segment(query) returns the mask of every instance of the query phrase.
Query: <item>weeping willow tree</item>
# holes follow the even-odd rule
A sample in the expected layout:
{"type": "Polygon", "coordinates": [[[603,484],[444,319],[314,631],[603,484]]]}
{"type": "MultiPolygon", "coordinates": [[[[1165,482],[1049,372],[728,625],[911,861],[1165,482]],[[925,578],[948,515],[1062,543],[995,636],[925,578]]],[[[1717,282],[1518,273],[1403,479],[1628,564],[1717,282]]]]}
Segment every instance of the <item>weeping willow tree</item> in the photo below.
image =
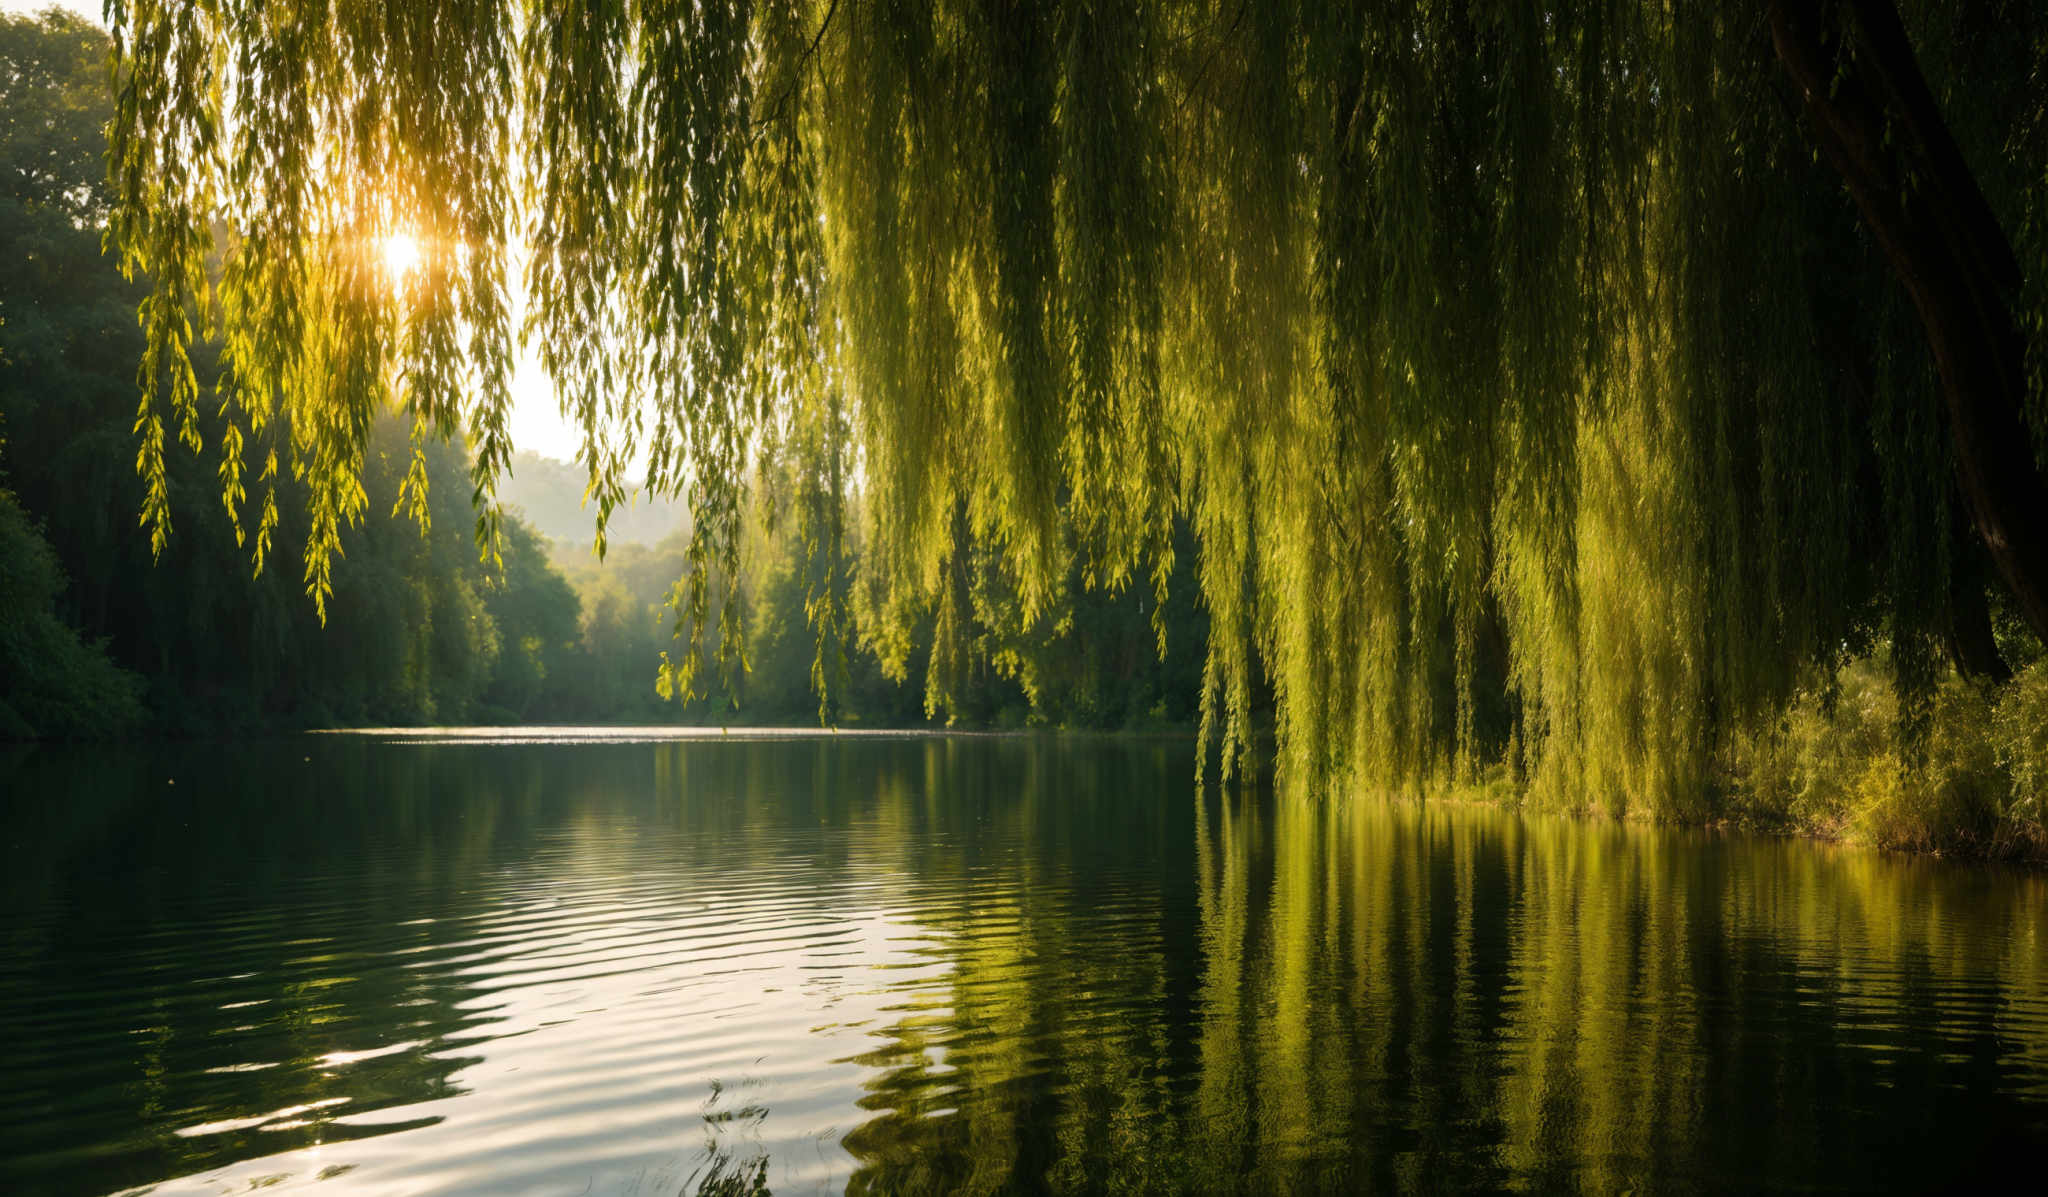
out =
{"type": "Polygon", "coordinates": [[[311,488],[305,583],[319,601],[342,528],[363,514],[363,448],[375,412],[402,408],[420,443],[461,430],[472,447],[480,545],[493,543],[492,485],[508,459],[508,373],[523,337],[576,421],[600,538],[633,463],[695,513],[684,619],[743,646],[727,579],[756,480],[796,477],[800,532],[830,578],[854,519],[865,547],[858,587],[816,585],[809,612],[824,641],[847,634],[846,603],[936,612],[935,670],[971,615],[977,564],[995,561],[1027,616],[1058,602],[1078,559],[1084,586],[1166,585],[1176,519],[1193,526],[1210,626],[1203,719],[1229,770],[1247,744],[1253,690],[1269,679],[1289,776],[1378,787],[1455,781],[1502,760],[1537,791],[1680,815],[1699,812],[1716,737],[1851,647],[1884,639],[1904,681],[1931,676],[1943,644],[1964,668],[1998,669],[1983,610],[1989,576],[2037,631],[2048,631],[2043,312],[2046,21],[2026,4],[1910,5],[1906,21],[1888,0],[1254,3],[1237,0],[467,0],[430,4],[111,1],[118,75],[113,242],[150,287],[138,430],[153,530],[169,535],[163,457],[217,403],[222,498],[261,567],[285,470],[311,488]],[[218,387],[204,395],[187,355],[206,336],[222,343],[218,387]],[[391,269],[393,238],[421,249],[416,268],[391,269]]]}

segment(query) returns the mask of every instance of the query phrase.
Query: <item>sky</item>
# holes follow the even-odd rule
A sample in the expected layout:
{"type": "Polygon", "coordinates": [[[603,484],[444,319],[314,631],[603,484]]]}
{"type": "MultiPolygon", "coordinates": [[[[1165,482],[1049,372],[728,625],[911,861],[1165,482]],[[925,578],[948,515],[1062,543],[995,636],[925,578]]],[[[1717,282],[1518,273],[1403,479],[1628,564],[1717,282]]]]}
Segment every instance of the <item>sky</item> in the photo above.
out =
{"type": "Polygon", "coordinates": [[[513,406],[510,423],[515,450],[529,450],[564,461],[574,460],[582,436],[560,413],[559,401],[551,381],[530,350],[522,349],[510,385],[513,406]]]}
{"type": "Polygon", "coordinates": [[[10,0],[0,0],[0,10],[11,14],[15,13],[38,12],[53,6],[68,9],[78,13],[96,22],[103,22],[102,6],[99,0],[54,0],[10,0]]]}
{"type": "MultiPolygon", "coordinates": [[[[515,448],[567,461],[574,459],[581,438],[569,422],[562,418],[553,385],[531,353],[522,351],[510,385],[514,405],[510,424],[515,448]]],[[[104,22],[100,0],[57,0],[56,6],[74,11],[96,22],[104,22]]],[[[12,14],[39,12],[52,6],[52,0],[0,0],[0,11],[12,14]]]]}

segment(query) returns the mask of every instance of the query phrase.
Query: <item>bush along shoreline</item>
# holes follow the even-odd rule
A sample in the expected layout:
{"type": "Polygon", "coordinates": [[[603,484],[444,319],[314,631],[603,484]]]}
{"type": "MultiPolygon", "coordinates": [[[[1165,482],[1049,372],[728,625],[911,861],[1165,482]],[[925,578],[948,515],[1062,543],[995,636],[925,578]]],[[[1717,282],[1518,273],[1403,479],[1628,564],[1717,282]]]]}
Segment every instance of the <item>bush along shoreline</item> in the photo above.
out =
{"type": "Polygon", "coordinates": [[[1733,738],[1720,758],[1718,771],[1730,821],[1753,828],[1800,832],[1893,850],[2048,863],[2048,660],[2037,661],[2003,684],[1945,676],[1915,709],[1905,709],[1887,667],[1867,657],[1843,665],[1827,683],[1799,694],[1776,721],[1733,738]]]}

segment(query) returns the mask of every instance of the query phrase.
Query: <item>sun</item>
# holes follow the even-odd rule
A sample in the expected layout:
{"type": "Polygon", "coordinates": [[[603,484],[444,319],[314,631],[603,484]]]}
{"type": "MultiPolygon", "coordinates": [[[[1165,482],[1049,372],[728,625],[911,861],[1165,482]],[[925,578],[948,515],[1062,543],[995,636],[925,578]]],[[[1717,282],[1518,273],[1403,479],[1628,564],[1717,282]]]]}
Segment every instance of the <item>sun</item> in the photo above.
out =
{"type": "Polygon", "coordinates": [[[409,232],[395,232],[384,237],[383,254],[386,270],[394,286],[401,284],[420,266],[422,256],[421,248],[417,239],[409,232]]]}

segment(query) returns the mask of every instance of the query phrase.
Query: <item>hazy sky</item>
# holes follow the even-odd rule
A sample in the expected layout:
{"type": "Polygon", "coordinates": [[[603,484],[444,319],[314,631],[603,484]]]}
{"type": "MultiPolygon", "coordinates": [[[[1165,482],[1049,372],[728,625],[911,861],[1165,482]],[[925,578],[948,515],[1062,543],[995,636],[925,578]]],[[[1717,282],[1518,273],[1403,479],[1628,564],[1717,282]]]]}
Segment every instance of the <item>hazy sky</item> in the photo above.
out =
{"type": "Polygon", "coordinates": [[[30,0],[0,0],[0,10],[11,13],[38,12],[53,6],[65,8],[79,13],[97,22],[103,21],[102,7],[98,0],[30,0]]]}
{"type": "MultiPolygon", "coordinates": [[[[515,447],[564,460],[573,460],[580,437],[561,416],[552,385],[531,355],[522,354],[511,384],[514,406],[511,422],[515,447]]],[[[59,0],[58,6],[77,12],[97,22],[103,21],[100,0],[59,0]]],[[[52,0],[0,0],[0,10],[11,14],[40,11],[52,6],[52,0]]]]}

